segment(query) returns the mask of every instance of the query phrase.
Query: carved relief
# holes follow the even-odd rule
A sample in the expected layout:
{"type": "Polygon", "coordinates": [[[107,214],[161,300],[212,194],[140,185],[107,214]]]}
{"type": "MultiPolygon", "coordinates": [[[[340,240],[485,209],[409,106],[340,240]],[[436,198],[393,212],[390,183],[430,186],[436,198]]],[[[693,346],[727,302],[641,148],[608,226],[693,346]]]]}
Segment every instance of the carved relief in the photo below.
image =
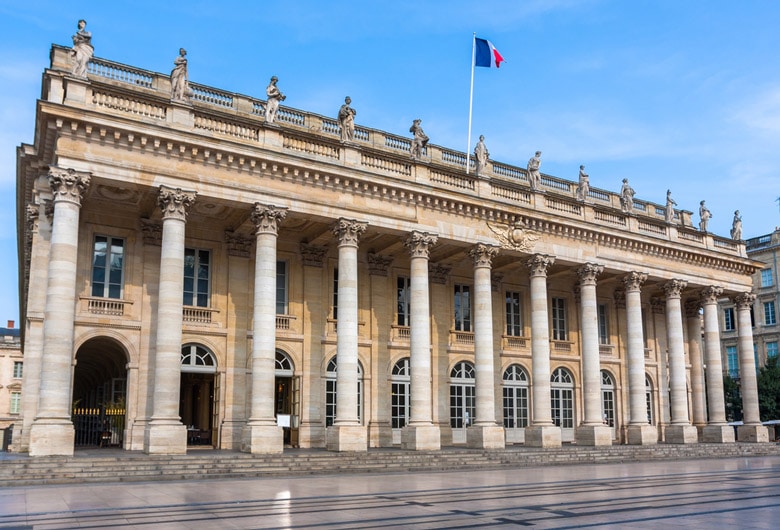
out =
{"type": "Polygon", "coordinates": [[[235,233],[231,231],[225,231],[225,239],[227,247],[227,251],[229,256],[248,258],[251,254],[253,240],[254,239],[243,234],[235,233]]]}
{"type": "Polygon", "coordinates": [[[650,301],[652,313],[661,315],[665,314],[666,302],[664,298],[660,297],[652,297],[650,301]]]}
{"type": "Polygon", "coordinates": [[[369,274],[372,275],[387,277],[389,267],[393,260],[393,257],[379,255],[373,252],[369,252],[367,257],[368,261],[369,274]]]}
{"type": "Polygon", "coordinates": [[[701,303],[700,299],[695,298],[691,298],[686,300],[684,305],[685,313],[686,318],[696,318],[700,316],[701,303]]]}
{"type": "Polygon", "coordinates": [[[140,221],[143,240],[144,244],[156,246],[161,246],[162,240],[162,224],[145,218],[141,218],[140,221]]]}
{"type": "Polygon", "coordinates": [[[49,171],[49,183],[54,196],[55,201],[60,200],[67,200],[80,205],[84,192],[88,189],[90,182],[90,178],[89,174],[83,173],[78,173],[72,169],[65,170],[55,167],[51,167],[49,171]]]}
{"type": "Polygon", "coordinates": [[[259,203],[255,203],[253,210],[250,217],[256,229],[256,234],[269,234],[278,235],[278,230],[281,223],[287,216],[287,208],[272,206],[274,205],[263,205],[259,203]]]}
{"type": "Polygon", "coordinates": [[[300,248],[300,252],[302,257],[303,265],[322,268],[324,261],[324,257],[327,251],[327,247],[312,245],[301,243],[300,248]]]}
{"type": "Polygon", "coordinates": [[[434,264],[429,264],[429,282],[437,284],[446,284],[451,268],[447,266],[434,264]]]}
{"type": "Polygon", "coordinates": [[[332,230],[338,240],[340,245],[358,246],[359,237],[367,229],[367,223],[344,218],[340,218],[334,226],[332,230]]]}
{"type": "Polygon", "coordinates": [[[511,224],[487,221],[487,226],[496,236],[501,248],[525,252],[531,252],[535,243],[540,237],[530,230],[528,230],[523,222],[517,221],[511,224]]]}
{"type": "Polygon", "coordinates": [[[429,258],[430,248],[437,243],[438,239],[437,235],[424,232],[412,231],[403,243],[409,250],[412,258],[419,257],[429,258]]]}
{"type": "Polygon", "coordinates": [[[495,246],[478,243],[469,250],[469,256],[472,258],[475,268],[484,267],[491,267],[493,258],[498,254],[499,248],[495,246]]]}
{"type": "Polygon", "coordinates": [[[500,273],[494,273],[491,277],[491,291],[494,292],[498,292],[501,282],[503,281],[504,275],[500,273]]]}
{"type": "Polygon", "coordinates": [[[160,190],[158,198],[158,204],[162,213],[163,219],[174,219],[185,220],[190,206],[194,203],[196,196],[196,192],[192,191],[185,192],[180,188],[175,189],[164,186],[160,186],[160,190]]]}
{"type": "Polygon", "coordinates": [[[625,289],[621,288],[616,288],[613,293],[613,298],[615,307],[619,309],[626,309],[626,293],[625,289]]]}

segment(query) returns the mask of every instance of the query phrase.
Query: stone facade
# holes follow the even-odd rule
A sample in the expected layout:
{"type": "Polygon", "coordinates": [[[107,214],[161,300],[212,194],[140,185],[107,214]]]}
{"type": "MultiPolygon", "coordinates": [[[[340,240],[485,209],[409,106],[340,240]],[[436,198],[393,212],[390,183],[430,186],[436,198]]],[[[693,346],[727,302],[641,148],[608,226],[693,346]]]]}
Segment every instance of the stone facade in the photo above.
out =
{"type": "Polygon", "coordinates": [[[466,154],[430,144],[413,160],[410,139],[357,125],[351,142],[341,142],[337,120],[285,107],[278,108],[272,127],[264,123],[264,101],[190,83],[189,101],[170,101],[170,77],[93,57],[86,80],[69,75],[68,50],[55,45],[38,107],[35,142],[18,150],[18,196],[26,360],[22,423],[16,447],[33,455],[70,454],[86,433],[71,411],[74,402],[122,412],[121,447],[156,454],[177,454],[196,444],[257,453],[279,453],[285,445],[355,451],[396,444],[413,451],[457,444],[489,449],[517,443],[548,447],[575,440],[579,444],[695,442],[698,427],[723,427],[722,399],[700,400],[692,380],[713,376],[696,368],[720,343],[702,340],[699,308],[687,313],[687,300],[703,305],[705,337],[719,334],[717,319],[707,319],[706,291],[714,289],[728,297],[752,296],[752,275],[758,267],[740,242],[665,221],[664,206],[635,199],[629,213],[621,208],[620,195],[591,187],[585,202],[576,198],[577,183],[543,174],[533,189],[526,170],[491,160],[478,176],[465,172],[466,154]]]}

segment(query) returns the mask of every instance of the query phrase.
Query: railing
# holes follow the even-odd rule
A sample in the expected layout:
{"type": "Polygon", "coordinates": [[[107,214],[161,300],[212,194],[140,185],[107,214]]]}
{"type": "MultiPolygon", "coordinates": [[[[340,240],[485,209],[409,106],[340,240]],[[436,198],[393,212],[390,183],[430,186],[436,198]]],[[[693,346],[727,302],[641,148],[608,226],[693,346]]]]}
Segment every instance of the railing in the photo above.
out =
{"type": "Polygon", "coordinates": [[[522,350],[527,349],[528,345],[528,339],[524,337],[512,336],[505,335],[502,337],[504,344],[504,349],[513,350],[522,350]]]}
{"type": "Polygon", "coordinates": [[[492,163],[493,169],[493,173],[497,175],[513,179],[515,179],[527,182],[528,178],[525,170],[507,165],[494,162],[492,163]]]}
{"type": "Polygon", "coordinates": [[[233,95],[227,92],[199,85],[190,84],[190,98],[195,101],[206,103],[212,105],[228,108],[233,108],[233,95]]]}
{"type": "Polygon", "coordinates": [[[119,316],[123,316],[125,311],[125,306],[133,303],[128,301],[108,298],[87,298],[88,303],[87,310],[90,313],[102,315],[119,316]]]}
{"type": "Polygon", "coordinates": [[[410,342],[410,326],[405,326],[391,325],[391,342],[402,342],[406,343],[410,342]]]}
{"type": "Polygon", "coordinates": [[[185,323],[196,324],[205,324],[209,325],[212,324],[212,315],[220,311],[216,309],[191,306],[185,306],[183,309],[183,320],[185,323]]]}
{"type": "Polygon", "coordinates": [[[614,350],[615,346],[610,344],[600,344],[599,347],[599,351],[600,355],[610,356],[614,355],[614,350]]]}
{"type": "Polygon", "coordinates": [[[553,352],[558,353],[571,353],[573,348],[573,343],[569,341],[562,341],[552,340],[551,343],[553,352]]]}
{"type": "Polygon", "coordinates": [[[297,318],[291,315],[276,315],[276,329],[282,331],[289,331],[291,328],[291,322],[297,318]]]}
{"type": "Polygon", "coordinates": [[[141,87],[152,88],[154,77],[151,73],[138,69],[116,63],[110,62],[95,58],[92,58],[88,64],[88,74],[141,87]]]}
{"type": "Polygon", "coordinates": [[[450,331],[450,345],[467,346],[474,346],[474,332],[456,331],[450,331]]]}

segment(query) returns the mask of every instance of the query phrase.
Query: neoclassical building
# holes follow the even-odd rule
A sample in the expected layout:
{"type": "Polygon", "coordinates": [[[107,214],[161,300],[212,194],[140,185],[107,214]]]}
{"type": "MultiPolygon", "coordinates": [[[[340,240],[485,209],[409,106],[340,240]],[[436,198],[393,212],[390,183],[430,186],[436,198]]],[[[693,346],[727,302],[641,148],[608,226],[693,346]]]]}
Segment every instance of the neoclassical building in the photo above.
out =
{"type": "Polygon", "coordinates": [[[519,444],[549,447],[571,442],[584,445],[731,442],[735,437],[724,416],[718,299],[734,299],[746,419],[737,436],[748,441],[766,441],[766,429],[759,424],[749,307],[757,264],[746,256],[744,243],[693,228],[688,211],[666,212],[664,206],[595,188],[578,197],[576,183],[541,173],[530,181],[526,169],[489,160],[476,176],[464,153],[431,144],[418,146],[411,157],[412,139],[357,125],[344,136],[338,120],[280,106],[270,124],[264,115],[267,101],[195,84],[171,87],[171,77],[93,57],[83,75],[70,62],[70,49],[54,45],[37,107],[34,142],[18,149],[18,211],[24,359],[22,412],[13,446],[34,455],[72,454],[78,444],[113,445],[154,454],[178,454],[195,445],[262,453],[278,453],[286,446],[352,451],[397,445],[413,451],[460,444],[487,449],[519,444]]]}

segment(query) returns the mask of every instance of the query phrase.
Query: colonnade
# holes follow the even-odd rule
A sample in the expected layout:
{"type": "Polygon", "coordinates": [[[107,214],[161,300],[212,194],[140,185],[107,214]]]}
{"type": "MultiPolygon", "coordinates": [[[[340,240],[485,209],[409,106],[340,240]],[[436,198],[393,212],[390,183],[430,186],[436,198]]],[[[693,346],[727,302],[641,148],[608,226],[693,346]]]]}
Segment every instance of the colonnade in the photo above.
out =
{"type": "MultiPolygon", "coordinates": [[[[73,454],[73,426],[70,421],[71,379],[72,374],[80,199],[89,182],[89,175],[52,168],[49,179],[55,196],[46,300],[39,404],[30,435],[30,455],[73,454]]],[[[186,429],[178,417],[182,328],[183,266],[187,209],[194,203],[196,193],[160,186],[159,199],[163,223],[154,359],[153,413],[144,430],[145,453],[173,454],[186,452],[186,429]]],[[[286,215],[286,208],[255,204],[251,217],[256,229],[255,285],[250,414],[242,433],[241,450],[254,453],[277,453],[282,451],[282,432],[274,420],[275,284],[278,230],[286,215]]],[[[332,230],[338,242],[337,394],[335,423],[327,430],[326,445],[332,451],[366,451],[367,431],[357,416],[358,360],[358,242],[368,223],[340,217],[332,230]]],[[[412,450],[437,450],[441,444],[440,428],[432,422],[431,351],[428,263],[430,250],[437,242],[437,235],[413,230],[404,241],[411,258],[410,348],[411,376],[411,419],[402,432],[402,447],[412,450]]],[[[474,266],[474,317],[476,418],[467,431],[467,445],[490,449],[504,447],[504,431],[496,418],[491,279],[491,266],[499,247],[478,243],[468,251],[474,266]]],[[[526,428],[526,445],[552,447],[561,445],[561,430],[553,424],[550,403],[550,353],[547,272],[556,258],[537,253],[526,260],[530,278],[532,381],[532,424],[526,428]]],[[[584,416],[575,433],[578,445],[611,445],[611,430],[601,422],[601,392],[596,287],[603,265],[588,262],[579,267],[584,416]]],[[[645,396],[645,362],[640,289],[647,275],[633,271],[624,276],[627,335],[629,413],[628,444],[656,444],[657,430],[648,423],[645,396]]],[[[668,443],[695,443],[698,431],[689,421],[681,296],[686,282],[672,279],[664,285],[673,420],[664,433],[668,443]]],[[[702,289],[700,303],[703,307],[708,423],[703,428],[703,441],[732,442],[725,420],[717,308],[722,289],[715,286],[702,289]]],[[[760,426],[749,310],[756,296],[746,292],[736,296],[745,424],[739,431],[739,440],[765,441],[767,430],[760,426]]]]}

